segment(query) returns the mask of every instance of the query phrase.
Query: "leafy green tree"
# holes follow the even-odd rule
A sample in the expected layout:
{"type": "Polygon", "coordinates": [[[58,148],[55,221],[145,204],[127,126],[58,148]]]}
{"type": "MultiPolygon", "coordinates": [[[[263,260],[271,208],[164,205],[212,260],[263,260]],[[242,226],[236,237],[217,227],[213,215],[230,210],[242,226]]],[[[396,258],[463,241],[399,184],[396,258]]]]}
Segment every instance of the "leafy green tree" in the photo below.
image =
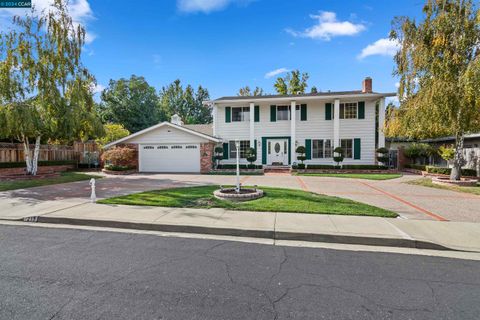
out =
{"type": "Polygon", "coordinates": [[[211,111],[208,106],[204,105],[203,101],[209,100],[209,91],[201,86],[199,86],[196,92],[190,84],[184,90],[179,79],[174,81],[174,82],[167,86],[162,88],[160,92],[160,102],[161,108],[168,118],[175,114],[179,115],[186,124],[202,124],[211,123],[212,119],[211,111]]]}
{"type": "Polygon", "coordinates": [[[101,145],[102,146],[130,135],[130,132],[126,129],[120,124],[119,124],[108,123],[103,126],[105,134],[100,138],[96,139],[97,144],[101,145]]]}
{"type": "Polygon", "coordinates": [[[316,94],[318,93],[318,90],[316,86],[314,86],[311,88],[311,92],[309,93],[316,94]]]}
{"type": "Polygon", "coordinates": [[[301,75],[299,70],[293,70],[284,77],[278,77],[274,86],[274,87],[278,94],[285,95],[289,94],[291,95],[304,94],[308,86],[307,82],[309,78],[308,73],[302,73],[301,75]]]}
{"type": "Polygon", "coordinates": [[[455,149],[451,147],[447,146],[440,146],[438,149],[438,153],[441,157],[443,159],[447,161],[447,162],[453,160],[455,156],[455,149]]]}
{"type": "Polygon", "coordinates": [[[257,88],[256,86],[253,92],[252,92],[249,86],[245,86],[245,87],[240,88],[238,94],[236,95],[241,96],[260,96],[264,95],[264,93],[263,89],[257,86],[257,88]]]}
{"type": "Polygon", "coordinates": [[[159,99],[156,93],[156,89],[148,84],[144,77],[132,75],[129,79],[110,80],[109,86],[101,94],[101,103],[99,108],[103,121],[111,123],[117,123],[121,125],[130,132],[134,133],[156,124],[167,119],[161,110],[159,104],[159,99]]]}
{"type": "Polygon", "coordinates": [[[461,176],[461,168],[465,161],[463,154],[464,134],[480,130],[480,53],[479,49],[480,37],[480,12],[476,4],[471,0],[428,0],[423,8],[424,20],[418,23],[414,20],[406,17],[396,18],[390,37],[402,45],[395,57],[396,66],[395,75],[400,77],[399,98],[401,107],[390,110],[386,127],[386,134],[390,136],[399,136],[422,139],[451,135],[455,136],[455,151],[450,179],[459,180],[461,176]]]}
{"type": "Polygon", "coordinates": [[[24,144],[27,173],[35,175],[37,172],[40,143],[49,139],[69,141],[80,138],[85,139],[92,135],[100,134],[102,130],[101,124],[93,109],[92,89],[95,84],[95,79],[81,63],[81,54],[85,39],[85,29],[72,21],[65,2],[59,0],[55,0],[49,10],[39,13],[33,9],[24,16],[14,16],[13,27],[7,31],[0,31],[0,136],[13,137],[24,144]],[[35,141],[35,146],[32,154],[30,143],[32,137],[35,141]]]}

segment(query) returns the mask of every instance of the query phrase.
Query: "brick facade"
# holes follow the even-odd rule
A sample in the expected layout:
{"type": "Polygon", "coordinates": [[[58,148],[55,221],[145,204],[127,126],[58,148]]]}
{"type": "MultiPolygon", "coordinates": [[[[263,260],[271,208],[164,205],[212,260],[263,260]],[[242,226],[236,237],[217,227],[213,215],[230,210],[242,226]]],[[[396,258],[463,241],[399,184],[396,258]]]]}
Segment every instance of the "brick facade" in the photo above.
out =
{"type": "Polygon", "coordinates": [[[206,143],[201,143],[200,146],[200,169],[201,173],[207,173],[211,171],[213,167],[213,160],[215,144],[216,143],[210,142],[206,143]]]}

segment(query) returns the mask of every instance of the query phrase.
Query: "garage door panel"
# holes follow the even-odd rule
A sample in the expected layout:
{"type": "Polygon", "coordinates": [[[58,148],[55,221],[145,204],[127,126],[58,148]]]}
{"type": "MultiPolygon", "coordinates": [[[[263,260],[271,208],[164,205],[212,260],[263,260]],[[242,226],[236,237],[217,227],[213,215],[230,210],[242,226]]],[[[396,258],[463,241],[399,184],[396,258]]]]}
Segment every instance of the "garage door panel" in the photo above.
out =
{"type": "Polygon", "coordinates": [[[145,172],[200,172],[200,148],[198,144],[149,144],[149,145],[140,145],[140,171],[145,172]]]}

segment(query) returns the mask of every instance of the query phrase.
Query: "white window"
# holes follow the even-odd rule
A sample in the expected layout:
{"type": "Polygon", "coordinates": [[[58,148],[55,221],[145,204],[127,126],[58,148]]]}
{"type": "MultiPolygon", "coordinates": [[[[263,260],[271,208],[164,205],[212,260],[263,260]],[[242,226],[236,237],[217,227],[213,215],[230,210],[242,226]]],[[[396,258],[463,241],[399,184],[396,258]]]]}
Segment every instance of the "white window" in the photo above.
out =
{"type": "Polygon", "coordinates": [[[171,146],[171,149],[180,149],[184,148],[180,145],[175,145],[171,146]]]}
{"type": "Polygon", "coordinates": [[[330,158],[332,157],[333,149],[332,145],[331,140],[312,140],[312,157],[313,159],[326,158],[330,158]]]}
{"type": "Polygon", "coordinates": [[[352,102],[354,103],[344,103],[340,104],[340,119],[357,119],[358,117],[358,107],[356,102],[352,102]]]}
{"type": "Polygon", "coordinates": [[[154,146],[144,146],[143,149],[154,149],[154,146]]]}
{"type": "MultiPolygon", "coordinates": [[[[240,158],[244,159],[245,157],[246,159],[246,152],[247,150],[250,146],[250,141],[248,140],[243,140],[241,141],[240,142],[240,158]]],[[[236,148],[235,141],[229,141],[229,158],[232,159],[236,159],[236,148]]]]}
{"type": "Polygon", "coordinates": [[[352,139],[341,139],[340,141],[340,145],[343,150],[344,156],[344,158],[353,158],[353,143],[352,139]]]}
{"type": "Polygon", "coordinates": [[[157,146],[157,149],[168,149],[168,146],[167,146],[161,145],[163,146],[157,146]]]}
{"type": "Polygon", "coordinates": [[[250,113],[250,108],[248,107],[233,107],[232,110],[231,122],[240,122],[249,121],[250,117],[249,115],[250,113]]]}
{"type": "Polygon", "coordinates": [[[290,118],[290,107],[288,106],[277,106],[277,110],[276,115],[277,117],[277,121],[289,120],[290,118]]]}
{"type": "Polygon", "coordinates": [[[197,146],[193,145],[190,145],[186,146],[186,149],[197,149],[197,146]]]}

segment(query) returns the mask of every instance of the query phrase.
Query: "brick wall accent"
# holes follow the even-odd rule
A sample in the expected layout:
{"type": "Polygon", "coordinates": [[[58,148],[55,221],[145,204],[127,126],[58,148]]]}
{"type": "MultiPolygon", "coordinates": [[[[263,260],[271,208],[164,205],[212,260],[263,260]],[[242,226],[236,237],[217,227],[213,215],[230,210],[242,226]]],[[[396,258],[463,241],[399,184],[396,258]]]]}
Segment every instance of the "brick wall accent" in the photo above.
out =
{"type": "MultiPolygon", "coordinates": [[[[39,166],[37,172],[39,175],[58,172],[63,172],[71,169],[75,169],[75,165],[59,165],[57,166],[39,166]]],[[[26,173],[26,168],[24,167],[19,167],[15,168],[0,168],[0,176],[18,175],[22,175],[26,173]]]]}
{"type": "Polygon", "coordinates": [[[405,156],[405,147],[401,146],[399,147],[398,148],[398,156],[397,154],[398,160],[398,169],[400,170],[404,169],[404,168],[406,164],[410,164],[410,159],[405,156]]]}
{"type": "Polygon", "coordinates": [[[200,146],[200,167],[201,173],[207,173],[211,171],[213,166],[213,160],[215,144],[216,143],[210,142],[206,143],[201,143],[200,146]]]}

